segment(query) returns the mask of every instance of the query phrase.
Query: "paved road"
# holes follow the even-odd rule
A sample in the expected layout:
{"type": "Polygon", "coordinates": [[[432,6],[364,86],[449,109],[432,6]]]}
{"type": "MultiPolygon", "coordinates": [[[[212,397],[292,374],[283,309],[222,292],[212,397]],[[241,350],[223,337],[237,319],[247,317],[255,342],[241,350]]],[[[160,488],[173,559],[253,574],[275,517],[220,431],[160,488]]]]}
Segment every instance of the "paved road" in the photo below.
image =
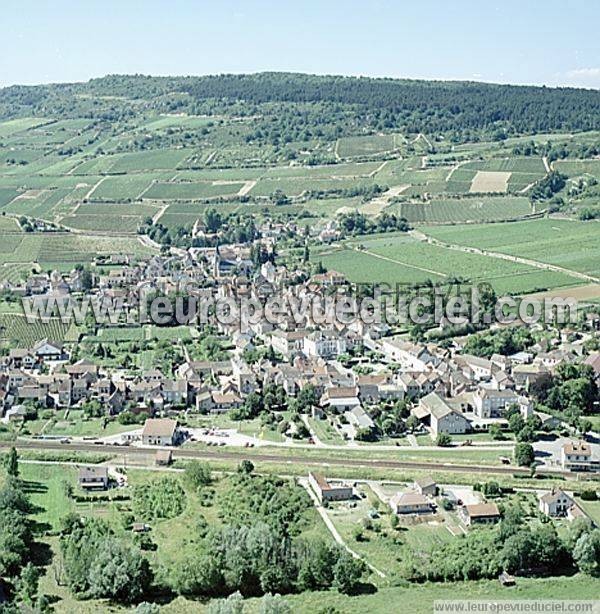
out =
{"type": "MultiPolygon", "coordinates": [[[[283,466],[289,464],[320,465],[388,469],[440,470],[482,474],[529,474],[529,469],[514,466],[464,465],[457,463],[442,463],[422,461],[409,461],[349,458],[337,458],[328,456],[315,450],[314,457],[289,455],[272,454],[260,452],[249,452],[246,457],[252,460],[279,463],[283,466]]],[[[0,449],[14,446],[19,450],[62,451],[88,452],[151,456],[155,453],[155,449],[109,445],[97,445],[85,443],[65,443],[37,440],[21,440],[16,442],[0,441],[0,449]]],[[[173,449],[173,459],[227,460],[240,461],[245,457],[243,453],[230,452],[222,448],[211,450],[196,450],[183,447],[173,449]]]]}

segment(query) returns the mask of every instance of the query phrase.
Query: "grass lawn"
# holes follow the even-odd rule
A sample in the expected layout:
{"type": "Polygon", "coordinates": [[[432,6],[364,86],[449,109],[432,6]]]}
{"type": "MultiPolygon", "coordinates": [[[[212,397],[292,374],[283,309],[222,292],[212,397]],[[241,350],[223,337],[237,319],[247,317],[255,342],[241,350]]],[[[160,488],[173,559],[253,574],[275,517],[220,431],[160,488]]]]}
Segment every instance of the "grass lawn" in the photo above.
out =
{"type": "Polygon", "coordinates": [[[596,525],[600,525],[600,501],[584,501],[577,497],[576,500],[577,502],[592,519],[596,524],[596,525]]]}
{"type": "Polygon", "coordinates": [[[139,428],[139,425],[122,425],[118,421],[113,420],[107,423],[106,428],[103,428],[103,419],[98,418],[76,420],[70,419],[66,421],[60,420],[46,428],[43,434],[52,435],[81,436],[93,436],[104,437],[139,428]]]}
{"type": "Polygon", "coordinates": [[[345,445],[345,441],[336,428],[331,425],[328,420],[324,419],[324,420],[308,418],[309,423],[319,440],[323,443],[335,445],[345,445]]]}
{"type": "Polygon", "coordinates": [[[411,548],[417,552],[428,552],[433,546],[447,542],[453,539],[453,537],[448,530],[444,523],[424,523],[408,527],[401,533],[402,537],[411,548]]]}
{"type": "MultiPolygon", "coordinates": [[[[435,600],[445,601],[456,599],[496,600],[567,599],[596,599],[600,589],[600,580],[577,574],[572,577],[544,578],[519,578],[516,586],[508,589],[503,587],[495,580],[471,582],[445,583],[386,587],[369,594],[346,596],[335,591],[311,592],[284,596],[294,613],[309,614],[316,612],[330,611],[342,614],[354,614],[359,611],[377,614],[387,614],[391,611],[404,611],[413,614],[431,614],[435,600]]],[[[75,612],[83,614],[94,614],[100,611],[121,612],[132,611],[100,600],[78,601],[71,597],[67,588],[56,584],[53,575],[53,569],[49,568],[48,572],[40,581],[41,592],[59,597],[59,601],[54,604],[55,612],[68,614],[75,612]]],[[[179,597],[162,605],[161,614],[187,614],[191,612],[202,614],[208,611],[208,603],[179,597]]],[[[253,598],[245,601],[244,614],[257,614],[261,611],[261,599],[253,598]]],[[[56,553],[58,549],[57,539],[52,537],[48,542],[56,553]]]]}
{"type": "Polygon", "coordinates": [[[500,443],[515,442],[515,437],[513,433],[505,431],[503,431],[503,439],[499,440],[493,439],[488,432],[468,433],[461,435],[456,435],[452,436],[453,441],[460,441],[471,440],[475,442],[485,442],[500,443]]]}
{"type": "MultiPolygon", "coordinates": [[[[314,612],[326,607],[335,607],[338,612],[387,612],[411,603],[410,613],[430,612],[434,599],[491,599],[506,598],[523,599],[544,598],[569,599],[594,599],[600,590],[600,580],[582,576],[542,579],[519,578],[515,589],[504,589],[496,581],[392,586],[394,572],[401,565],[403,547],[422,551],[427,550],[433,545],[453,538],[443,524],[422,524],[397,531],[391,529],[387,512],[379,505],[381,517],[373,521],[381,526],[379,533],[372,530],[363,531],[369,540],[358,542],[353,537],[354,530],[373,507],[376,496],[368,486],[362,486],[368,497],[360,500],[355,508],[338,503],[327,512],[350,547],[364,555],[368,561],[389,575],[386,579],[377,579],[378,588],[372,586],[372,593],[347,598],[333,590],[319,593],[306,593],[284,597],[294,612],[314,612]]],[[[62,466],[21,463],[20,470],[33,504],[38,508],[33,519],[51,529],[56,529],[61,516],[73,509],[84,515],[100,515],[110,521],[117,532],[122,532],[116,503],[76,504],[65,495],[64,482],[76,483],[76,468],[62,466]]],[[[160,546],[156,555],[151,555],[155,564],[169,564],[177,558],[187,544],[192,547],[191,530],[201,513],[211,525],[220,524],[218,505],[202,505],[199,496],[187,490],[188,504],[183,514],[174,519],[152,523],[152,539],[160,546]]],[[[41,593],[56,596],[55,612],[127,611],[99,600],[76,601],[65,587],[57,584],[56,579],[60,566],[56,557],[40,581],[41,593]]],[[[315,510],[311,508],[306,510],[306,521],[302,536],[331,539],[315,510]]],[[[162,611],[174,613],[207,610],[205,603],[178,598],[166,604],[162,611]]],[[[133,485],[156,478],[156,472],[128,469],[129,482],[133,485]]],[[[260,600],[252,599],[246,602],[246,612],[260,612],[260,600]]],[[[59,552],[57,537],[42,537],[55,555],[59,552]]],[[[228,487],[226,478],[217,478],[211,487],[217,492],[228,487]]],[[[600,504],[594,503],[597,510],[600,504]]]]}
{"type": "MultiPolygon", "coordinates": [[[[363,521],[369,517],[369,511],[373,509],[373,496],[368,496],[367,498],[358,500],[355,507],[350,507],[355,503],[336,503],[326,510],[329,517],[348,546],[364,558],[368,562],[387,575],[399,572],[402,552],[402,532],[391,529],[390,522],[390,515],[381,502],[379,505],[380,517],[371,521],[374,527],[380,527],[379,531],[363,529],[363,521]],[[356,532],[362,528],[362,535],[361,539],[356,539],[356,532]]],[[[381,582],[376,575],[372,574],[371,581],[381,582]]],[[[370,495],[370,489],[361,486],[361,490],[367,491],[370,495]]]]}
{"type": "MultiPolygon", "coordinates": [[[[366,446],[346,447],[342,449],[331,449],[297,446],[291,447],[266,447],[248,449],[227,445],[226,452],[250,458],[254,455],[267,453],[280,456],[283,462],[290,456],[305,458],[307,463],[313,461],[321,463],[331,459],[348,459],[370,461],[412,461],[416,462],[429,461],[473,465],[500,465],[498,451],[472,447],[444,448],[429,450],[406,446],[401,446],[393,450],[384,450],[374,446],[367,448],[366,446]]],[[[204,444],[196,442],[185,446],[193,449],[211,450],[204,444]]]]}
{"type": "Polygon", "coordinates": [[[58,528],[59,519],[74,509],[74,502],[65,494],[65,482],[75,487],[77,480],[77,469],[71,466],[45,465],[38,463],[28,463],[20,462],[19,467],[20,476],[25,482],[26,491],[37,511],[33,517],[36,522],[46,525],[51,531],[58,528]]]}
{"type": "MultiPolygon", "coordinates": [[[[580,575],[570,577],[548,578],[537,579],[531,578],[519,578],[515,587],[509,588],[502,587],[497,580],[470,582],[412,585],[383,588],[371,594],[348,597],[334,591],[306,593],[285,597],[293,612],[304,613],[311,613],[319,611],[334,611],[341,614],[352,614],[356,612],[363,612],[387,614],[395,611],[413,614],[432,614],[434,600],[446,601],[454,599],[501,600],[536,599],[596,599],[600,591],[600,580],[580,575]]],[[[179,603],[174,602],[163,610],[168,614],[175,614],[186,611],[179,603]]],[[[253,614],[260,611],[260,600],[250,600],[247,612],[253,614]]]]}

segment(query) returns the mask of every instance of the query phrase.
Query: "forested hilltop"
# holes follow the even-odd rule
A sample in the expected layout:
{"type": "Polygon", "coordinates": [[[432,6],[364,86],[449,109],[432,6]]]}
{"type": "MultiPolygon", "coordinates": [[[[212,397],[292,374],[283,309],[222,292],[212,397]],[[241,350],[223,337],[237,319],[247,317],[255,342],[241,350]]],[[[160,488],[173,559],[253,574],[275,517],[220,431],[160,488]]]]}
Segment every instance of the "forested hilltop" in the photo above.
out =
{"type": "Polygon", "coordinates": [[[0,90],[0,119],[37,115],[116,120],[124,120],[143,110],[173,113],[255,115],[267,118],[291,139],[297,139],[308,126],[313,136],[331,140],[345,134],[360,134],[368,130],[441,133],[456,141],[462,141],[491,136],[498,139],[517,134],[531,134],[539,132],[596,130],[600,128],[600,91],[593,90],[504,85],[469,82],[451,82],[364,78],[283,73],[260,73],[249,75],[221,75],[198,77],[107,76],[84,83],[35,86],[13,86],[0,90]]]}

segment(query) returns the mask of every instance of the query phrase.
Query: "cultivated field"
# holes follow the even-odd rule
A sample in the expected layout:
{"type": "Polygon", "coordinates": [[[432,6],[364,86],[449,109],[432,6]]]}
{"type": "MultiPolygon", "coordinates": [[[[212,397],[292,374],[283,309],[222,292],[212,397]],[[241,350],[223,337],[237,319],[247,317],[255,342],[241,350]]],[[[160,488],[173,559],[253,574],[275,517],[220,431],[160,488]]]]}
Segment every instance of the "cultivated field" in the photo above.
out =
{"type": "Polygon", "coordinates": [[[533,213],[528,198],[507,196],[503,197],[444,198],[434,198],[430,201],[425,203],[413,202],[408,202],[393,206],[388,210],[396,212],[413,224],[444,223],[475,222],[518,218],[533,213]]]}
{"type": "MultiPolygon", "coordinates": [[[[408,236],[382,236],[378,238],[366,237],[352,249],[326,250],[312,256],[327,267],[344,273],[351,281],[369,283],[409,284],[427,281],[444,281],[458,276],[474,282],[489,281],[498,292],[520,293],[573,284],[573,279],[565,274],[537,269],[533,267],[481,255],[471,254],[426,243],[408,236]]],[[[459,233],[467,227],[450,227],[459,233]]]]}
{"type": "Polygon", "coordinates": [[[556,170],[570,177],[585,175],[590,175],[600,180],[600,159],[596,159],[594,160],[560,160],[553,162],[552,167],[556,170]]]}
{"type": "Polygon", "coordinates": [[[511,176],[511,172],[483,171],[478,171],[472,181],[469,192],[474,193],[492,193],[496,192],[505,193],[508,188],[508,182],[511,176]]]}
{"type": "Polygon", "coordinates": [[[347,137],[338,140],[336,147],[337,154],[342,158],[358,157],[363,156],[377,154],[394,150],[398,145],[398,141],[395,135],[371,135],[373,136],[355,137],[347,137]]]}
{"type": "Polygon", "coordinates": [[[432,227],[424,229],[425,233],[445,242],[496,251],[552,264],[583,273],[597,274],[600,269],[600,224],[596,222],[579,222],[567,220],[542,219],[531,221],[505,224],[477,225],[462,227],[432,227]]]}

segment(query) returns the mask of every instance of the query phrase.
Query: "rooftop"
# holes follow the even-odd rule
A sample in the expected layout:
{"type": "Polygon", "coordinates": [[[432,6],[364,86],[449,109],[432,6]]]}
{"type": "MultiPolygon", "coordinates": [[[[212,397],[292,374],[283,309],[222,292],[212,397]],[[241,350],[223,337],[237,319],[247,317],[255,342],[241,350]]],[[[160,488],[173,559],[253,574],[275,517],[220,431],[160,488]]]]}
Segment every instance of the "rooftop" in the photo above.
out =
{"type": "Polygon", "coordinates": [[[166,418],[161,418],[159,419],[147,419],[145,422],[142,434],[143,437],[172,437],[177,429],[177,422],[174,420],[166,418]]]}

